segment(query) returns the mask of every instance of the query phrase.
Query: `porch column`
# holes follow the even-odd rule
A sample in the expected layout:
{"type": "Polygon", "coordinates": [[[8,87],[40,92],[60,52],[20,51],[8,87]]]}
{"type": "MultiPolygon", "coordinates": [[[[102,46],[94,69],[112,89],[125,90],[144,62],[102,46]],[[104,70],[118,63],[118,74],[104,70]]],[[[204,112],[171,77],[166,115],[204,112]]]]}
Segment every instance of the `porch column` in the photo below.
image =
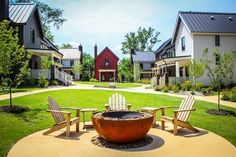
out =
{"type": "Polygon", "coordinates": [[[180,77],[179,66],[179,62],[177,62],[175,63],[176,71],[176,77],[180,77]]]}
{"type": "Polygon", "coordinates": [[[183,77],[186,77],[186,67],[183,67],[183,77]]]}
{"type": "Polygon", "coordinates": [[[99,70],[99,82],[101,82],[101,72],[99,70]]]}
{"type": "Polygon", "coordinates": [[[115,74],[115,70],[113,73],[114,77],[112,78],[114,78],[114,82],[116,82],[115,74]]]}

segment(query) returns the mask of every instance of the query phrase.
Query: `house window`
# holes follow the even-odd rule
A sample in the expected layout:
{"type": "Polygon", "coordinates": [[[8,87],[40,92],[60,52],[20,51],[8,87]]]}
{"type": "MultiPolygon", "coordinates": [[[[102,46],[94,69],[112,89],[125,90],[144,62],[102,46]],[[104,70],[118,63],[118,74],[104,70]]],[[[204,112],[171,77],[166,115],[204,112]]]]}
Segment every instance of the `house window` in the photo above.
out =
{"type": "Polygon", "coordinates": [[[105,61],[105,65],[108,66],[109,64],[109,58],[106,58],[105,61]]]}
{"type": "Polygon", "coordinates": [[[143,68],[143,64],[141,62],[140,64],[140,68],[142,71],[143,68]]]}
{"type": "Polygon", "coordinates": [[[155,67],[154,66],[154,63],[151,63],[151,68],[155,67]]]}
{"type": "Polygon", "coordinates": [[[220,36],[219,35],[215,35],[215,46],[220,46],[220,36]]]}
{"type": "Polygon", "coordinates": [[[70,60],[70,65],[71,67],[74,66],[74,60],[70,60]]]}
{"type": "Polygon", "coordinates": [[[219,65],[220,63],[220,55],[218,54],[216,54],[215,59],[216,61],[216,65],[219,65]]]}
{"type": "Polygon", "coordinates": [[[112,81],[113,81],[113,74],[111,74],[113,73],[109,74],[109,80],[112,81]]]}
{"type": "Polygon", "coordinates": [[[102,74],[102,81],[105,81],[105,76],[106,75],[102,74]]]}
{"type": "Polygon", "coordinates": [[[185,50],[186,46],[185,36],[181,38],[181,42],[182,50],[183,52],[185,50]]]}
{"type": "Polygon", "coordinates": [[[30,31],[30,39],[31,43],[33,43],[34,45],[35,41],[35,30],[31,28],[30,31]]]}

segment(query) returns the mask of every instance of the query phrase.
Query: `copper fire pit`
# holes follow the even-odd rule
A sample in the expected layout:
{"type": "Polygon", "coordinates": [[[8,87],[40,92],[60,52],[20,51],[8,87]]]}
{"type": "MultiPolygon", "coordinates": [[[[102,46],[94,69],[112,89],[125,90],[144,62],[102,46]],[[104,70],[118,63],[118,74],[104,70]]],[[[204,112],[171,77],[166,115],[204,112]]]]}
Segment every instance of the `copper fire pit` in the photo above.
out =
{"type": "Polygon", "coordinates": [[[137,141],[141,139],[146,135],[150,128],[152,124],[153,120],[153,115],[149,113],[142,112],[128,111],[110,111],[108,112],[101,112],[97,113],[92,116],[92,120],[94,127],[100,136],[106,140],[111,142],[118,143],[127,143],[137,141]]]}

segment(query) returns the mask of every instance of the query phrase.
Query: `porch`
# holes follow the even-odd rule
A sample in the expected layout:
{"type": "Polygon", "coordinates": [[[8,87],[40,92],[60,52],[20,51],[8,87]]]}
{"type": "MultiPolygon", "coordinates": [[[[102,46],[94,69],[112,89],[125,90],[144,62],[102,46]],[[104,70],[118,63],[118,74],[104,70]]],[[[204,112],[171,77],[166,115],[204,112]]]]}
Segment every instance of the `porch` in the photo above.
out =
{"type": "Polygon", "coordinates": [[[116,70],[114,69],[99,69],[99,82],[115,82],[116,80],[116,70]]]}
{"type": "Polygon", "coordinates": [[[162,59],[160,60],[155,63],[157,67],[151,69],[153,70],[154,75],[151,80],[151,82],[152,86],[159,85],[165,85],[166,83],[170,85],[173,85],[177,83],[175,82],[184,82],[187,80],[189,80],[188,67],[188,63],[189,63],[191,59],[190,56],[186,56],[182,57],[168,58],[162,59]]]}

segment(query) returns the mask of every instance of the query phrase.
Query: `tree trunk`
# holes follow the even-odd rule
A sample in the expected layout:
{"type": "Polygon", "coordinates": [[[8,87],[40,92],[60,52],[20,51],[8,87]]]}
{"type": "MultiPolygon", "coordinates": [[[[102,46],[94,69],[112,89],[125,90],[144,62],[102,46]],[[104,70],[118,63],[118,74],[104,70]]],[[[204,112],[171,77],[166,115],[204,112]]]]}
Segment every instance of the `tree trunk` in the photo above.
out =
{"type": "Polygon", "coordinates": [[[13,108],[12,103],[12,92],[11,88],[12,88],[10,84],[9,88],[10,100],[10,110],[11,112],[13,108]]]}

